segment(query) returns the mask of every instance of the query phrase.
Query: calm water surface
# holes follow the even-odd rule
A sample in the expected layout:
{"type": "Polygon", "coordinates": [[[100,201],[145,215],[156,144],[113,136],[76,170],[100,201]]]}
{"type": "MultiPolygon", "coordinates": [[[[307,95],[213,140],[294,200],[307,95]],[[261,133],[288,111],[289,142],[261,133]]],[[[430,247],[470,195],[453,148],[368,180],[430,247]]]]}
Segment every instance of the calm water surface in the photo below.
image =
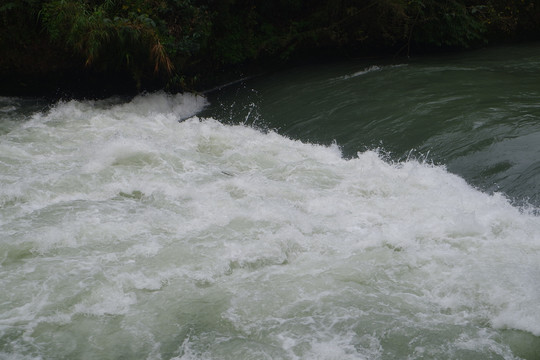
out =
{"type": "Polygon", "coordinates": [[[483,50],[451,56],[390,62],[355,61],[298,68],[253,79],[199,96],[150,94],[128,100],[117,98],[98,101],[61,101],[50,105],[38,99],[0,98],[0,359],[540,359],[540,196],[540,46],[530,45],[483,50]]]}

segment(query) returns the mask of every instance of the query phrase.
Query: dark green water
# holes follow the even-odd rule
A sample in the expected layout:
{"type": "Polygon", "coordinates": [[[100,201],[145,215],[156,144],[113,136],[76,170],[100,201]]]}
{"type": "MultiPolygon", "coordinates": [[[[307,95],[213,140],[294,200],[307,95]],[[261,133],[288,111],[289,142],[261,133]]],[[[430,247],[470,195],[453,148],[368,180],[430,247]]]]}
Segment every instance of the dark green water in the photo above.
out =
{"type": "Polygon", "coordinates": [[[304,67],[261,77],[208,94],[212,105],[207,113],[215,117],[228,119],[232,122],[253,124],[277,130],[281,134],[304,141],[324,144],[337,143],[347,158],[367,149],[380,149],[393,160],[401,160],[413,157],[446,166],[448,170],[465,178],[470,184],[488,192],[500,191],[518,204],[528,203],[539,206],[540,200],[540,45],[529,45],[485,49],[457,54],[406,60],[373,62],[352,61],[344,63],[304,67]]]}

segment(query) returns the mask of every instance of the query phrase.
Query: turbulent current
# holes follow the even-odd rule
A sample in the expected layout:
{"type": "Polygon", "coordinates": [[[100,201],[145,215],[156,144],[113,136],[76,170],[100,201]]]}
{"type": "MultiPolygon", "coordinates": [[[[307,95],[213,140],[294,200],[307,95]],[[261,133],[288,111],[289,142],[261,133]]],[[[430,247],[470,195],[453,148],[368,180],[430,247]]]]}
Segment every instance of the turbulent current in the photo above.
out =
{"type": "MultiPolygon", "coordinates": [[[[50,105],[35,99],[0,98],[0,359],[540,359],[540,223],[532,189],[504,182],[510,172],[539,153],[533,136],[540,136],[540,84],[522,92],[529,107],[512,111],[495,96],[491,105],[480,97],[474,112],[461,102],[454,108],[443,108],[459,99],[448,94],[459,91],[466,99],[469,91],[456,85],[441,92],[441,82],[396,96],[394,88],[426,80],[415,73],[449,72],[451,78],[483,75],[469,69],[480,61],[476,58],[463,65],[447,64],[439,71],[432,62],[373,66],[347,64],[326,74],[305,72],[291,84],[284,77],[270,87],[268,78],[209,96],[148,94],[130,100],[62,101],[50,105]],[[370,97],[366,87],[378,79],[396,101],[356,103],[352,99],[370,97]],[[432,131],[414,144],[406,129],[432,131]],[[487,127],[493,129],[490,146],[477,146],[487,127]],[[426,118],[446,124],[438,130],[425,130],[426,118]],[[348,127],[339,122],[346,108],[353,109],[348,127]],[[400,145],[388,138],[389,124],[403,141],[400,145]],[[516,161],[506,166],[491,166],[515,155],[516,161]],[[311,80],[319,84],[319,95],[314,94],[311,80]],[[470,175],[486,165],[491,171],[470,175]],[[429,107],[441,110],[437,121],[429,107]],[[511,154],[501,151],[509,140],[511,154]],[[354,81],[357,90],[343,92],[354,81]],[[433,92],[421,103],[421,92],[433,92]],[[503,190],[492,184],[497,175],[503,190]],[[402,114],[392,119],[381,112],[402,114]],[[372,133],[377,125],[383,129],[379,135],[372,133]]],[[[540,174],[531,168],[525,183],[537,190],[540,174]]],[[[514,76],[526,79],[514,65],[514,76]]]]}

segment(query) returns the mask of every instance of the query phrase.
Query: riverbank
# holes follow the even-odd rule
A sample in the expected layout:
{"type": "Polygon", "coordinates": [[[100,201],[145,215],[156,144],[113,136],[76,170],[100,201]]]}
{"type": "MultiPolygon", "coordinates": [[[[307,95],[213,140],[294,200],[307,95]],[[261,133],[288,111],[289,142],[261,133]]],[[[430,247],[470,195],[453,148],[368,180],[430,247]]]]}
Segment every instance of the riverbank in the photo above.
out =
{"type": "Polygon", "coordinates": [[[323,61],[329,58],[368,57],[413,57],[440,51],[454,52],[509,42],[540,40],[540,7],[533,2],[488,0],[484,1],[451,1],[442,3],[432,0],[402,2],[397,0],[367,2],[360,0],[331,1],[327,0],[282,2],[272,1],[262,4],[254,0],[227,0],[216,2],[201,0],[178,0],[173,2],[128,0],[124,1],[25,0],[9,1],[0,7],[0,95],[90,98],[101,98],[116,94],[132,95],[145,91],[165,90],[169,92],[202,91],[239,78],[296,64],[323,61]]]}

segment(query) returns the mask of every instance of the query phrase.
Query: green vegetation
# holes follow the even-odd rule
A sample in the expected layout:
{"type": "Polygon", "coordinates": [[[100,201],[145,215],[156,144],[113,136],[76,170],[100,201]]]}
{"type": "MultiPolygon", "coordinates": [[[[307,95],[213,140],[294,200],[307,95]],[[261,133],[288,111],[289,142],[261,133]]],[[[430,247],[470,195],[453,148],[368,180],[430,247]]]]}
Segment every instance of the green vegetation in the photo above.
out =
{"type": "Polygon", "coordinates": [[[501,41],[536,40],[540,37],[540,4],[533,0],[326,0],[71,0],[4,0],[0,7],[0,76],[6,80],[0,86],[0,92],[7,94],[19,92],[50,92],[59,87],[87,86],[91,88],[109,87],[114,91],[166,88],[172,91],[201,88],[217,82],[223,74],[230,74],[246,65],[283,63],[298,58],[312,57],[330,53],[345,55],[385,53],[395,55],[407,55],[440,49],[463,49],[501,41]]]}

